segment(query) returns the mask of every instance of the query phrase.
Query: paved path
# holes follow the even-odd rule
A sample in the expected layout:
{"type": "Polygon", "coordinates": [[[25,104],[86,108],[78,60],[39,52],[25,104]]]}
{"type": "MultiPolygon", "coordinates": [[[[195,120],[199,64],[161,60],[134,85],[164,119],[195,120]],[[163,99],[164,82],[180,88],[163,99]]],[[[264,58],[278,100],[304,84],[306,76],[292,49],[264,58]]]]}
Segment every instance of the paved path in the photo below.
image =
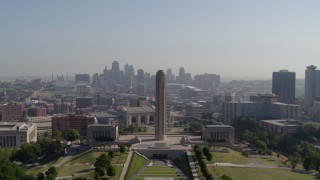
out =
{"type": "Polygon", "coordinates": [[[194,180],[199,180],[199,178],[196,168],[196,166],[193,160],[191,151],[188,150],[187,153],[188,158],[189,162],[189,164],[191,168],[192,175],[194,180]]]}
{"type": "Polygon", "coordinates": [[[130,161],[132,157],[133,153],[133,151],[131,151],[131,148],[127,157],[127,159],[122,170],[119,180],[120,178],[121,180],[125,179],[125,176],[127,172],[128,168],[130,164],[130,161]]]}

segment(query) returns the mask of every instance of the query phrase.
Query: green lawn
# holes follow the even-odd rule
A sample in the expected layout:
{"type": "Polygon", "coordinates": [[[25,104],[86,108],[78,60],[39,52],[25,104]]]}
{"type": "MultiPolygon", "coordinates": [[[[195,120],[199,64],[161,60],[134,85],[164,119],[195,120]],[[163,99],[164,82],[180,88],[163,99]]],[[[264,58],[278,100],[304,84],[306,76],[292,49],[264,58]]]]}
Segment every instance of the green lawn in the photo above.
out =
{"type": "Polygon", "coordinates": [[[241,153],[235,151],[230,149],[228,153],[212,152],[213,156],[213,160],[210,162],[207,163],[211,163],[220,162],[226,163],[241,164],[247,164],[251,163],[251,162],[250,158],[245,157],[241,155],[241,153]]]}
{"type": "MultiPolygon", "coordinates": [[[[85,178],[92,179],[94,176],[94,169],[91,169],[91,166],[85,165],[74,165],[70,166],[63,166],[58,168],[58,176],[75,176],[71,179],[76,178],[85,178]],[[84,174],[75,174],[80,172],[87,172],[84,174]]],[[[116,176],[112,177],[104,176],[104,178],[106,178],[110,180],[118,180],[121,174],[123,167],[121,166],[114,166],[115,168],[116,176]]]]}
{"type": "Polygon", "coordinates": [[[276,179],[287,180],[300,180],[317,179],[317,177],[307,174],[297,173],[290,170],[284,169],[271,169],[253,168],[249,168],[227,167],[208,167],[208,170],[213,174],[215,179],[217,179],[224,174],[226,174],[230,176],[233,180],[249,180],[247,179],[254,180],[272,180],[276,179]]]}
{"type": "MultiPolygon", "coordinates": [[[[107,154],[107,152],[95,152],[87,151],[87,152],[80,154],[72,159],[72,160],[65,164],[68,164],[66,165],[80,164],[89,163],[93,164],[99,156],[103,154],[107,154]]],[[[120,155],[120,152],[116,152],[113,154],[115,154],[114,158],[113,158],[111,163],[114,164],[124,164],[127,158],[128,154],[127,152],[120,155]]]]}
{"type": "Polygon", "coordinates": [[[189,163],[188,158],[186,154],[183,155],[173,160],[173,163],[187,176],[191,179],[192,179],[191,169],[189,163]]]}
{"type": "Polygon", "coordinates": [[[279,160],[271,158],[259,157],[255,159],[260,163],[270,165],[282,167],[288,167],[286,166],[279,160]]]}
{"type": "Polygon", "coordinates": [[[33,167],[29,169],[26,170],[26,173],[29,174],[33,174],[35,175],[48,169],[54,164],[55,164],[62,160],[65,157],[60,157],[58,158],[57,158],[47,162],[46,163],[39,166],[33,167]]]}
{"type": "Polygon", "coordinates": [[[66,163],[68,165],[79,164],[90,163],[94,163],[96,160],[100,155],[106,153],[104,152],[95,152],[87,151],[85,152],[80,154],[71,159],[72,160],[66,163]]]}
{"type": "Polygon", "coordinates": [[[80,164],[78,165],[67,165],[59,166],[61,167],[57,168],[58,174],[58,176],[71,176],[75,174],[76,173],[84,172],[88,169],[91,169],[91,165],[84,165],[80,164]]]}
{"type": "Polygon", "coordinates": [[[148,162],[147,160],[135,154],[133,154],[132,159],[128,168],[128,170],[125,178],[126,180],[130,179],[131,175],[132,176],[142,167],[148,162]]]}

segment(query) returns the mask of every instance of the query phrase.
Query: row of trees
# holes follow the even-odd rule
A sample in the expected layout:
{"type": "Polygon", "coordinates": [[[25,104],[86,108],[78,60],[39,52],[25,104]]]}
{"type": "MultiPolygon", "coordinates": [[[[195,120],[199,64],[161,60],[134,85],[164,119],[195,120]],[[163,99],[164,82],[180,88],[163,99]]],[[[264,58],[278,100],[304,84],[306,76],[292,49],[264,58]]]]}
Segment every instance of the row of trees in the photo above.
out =
{"type": "MultiPolygon", "coordinates": [[[[206,163],[204,159],[202,150],[200,145],[195,145],[194,147],[194,151],[200,167],[202,173],[205,178],[206,176],[206,180],[212,180],[214,179],[212,174],[208,171],[206,163]]],[[[207,152],[207,150],[203,150],[207,153],[205,154],[212,154],[209,152],[207,152]]]]}
{"type": "MultiPolygon", "coordinates": [[[[203,175],[206,179],[207,180],[213,180],[214,178],[212,174],[208,171],[206,163],[204,158],[203,155],[205,155],[207,160],[210,161],[211,161],[213,157],[212,158],[212,153],[210,153],[210,147],[206,146],[205,145],[202,149],[200,145],[195,145],[194,147],[194,151],[200,167],[201,171],[203,175]]],[[[223,174],[220,178],[219,176],[219,180],[231,180],[233,179],[229,176],[225,174],[223,174]]]]}
{"type": "Polygon", "coordinates": [[[125,127],[121,127],[119,130],[119,134],[133,133],[140,132],[147,132],[147,129],[144,127],[140,127],[136,125],[132,125],[125,127]]]}

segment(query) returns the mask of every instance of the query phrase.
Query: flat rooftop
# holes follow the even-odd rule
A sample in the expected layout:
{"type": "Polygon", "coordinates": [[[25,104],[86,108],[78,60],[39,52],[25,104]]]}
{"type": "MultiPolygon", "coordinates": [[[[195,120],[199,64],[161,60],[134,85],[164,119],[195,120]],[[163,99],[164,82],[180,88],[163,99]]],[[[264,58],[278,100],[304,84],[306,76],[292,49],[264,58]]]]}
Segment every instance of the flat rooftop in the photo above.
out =
{"type": "Polygon", "coordinates": [[[262,122],[266,122],[272,124],[280,126],[298,126],[297,122],[298,124],[298,121],[297,120],[289,119],[283,119],[279,120],[261,120],[262,122]]]}
{"type": "Polygon", "coordinates": [[[205,128],[234,128],[232,126],[228,125],[220,124],[216,124],[218,125],[206,125],[205,128]]]}

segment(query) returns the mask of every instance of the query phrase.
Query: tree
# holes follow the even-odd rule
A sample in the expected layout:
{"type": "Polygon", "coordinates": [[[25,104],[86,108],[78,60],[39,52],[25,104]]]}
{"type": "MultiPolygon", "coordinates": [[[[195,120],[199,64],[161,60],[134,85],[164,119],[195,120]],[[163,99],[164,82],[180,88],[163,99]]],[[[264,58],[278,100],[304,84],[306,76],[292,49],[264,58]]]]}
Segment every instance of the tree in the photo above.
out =
{"type": "Polygon", "coordinates": [[[115,169],[111,164],[107,170],[107,175],[112,177],[115,176],[115,169]]]}
{"type": "Polygon", "coordinates": [[[119,149],[120,153],[125,153],[125,147],[121,145],[119,149]]]}
{"type": "Polygon", "coordinates": [[[103,154],[101,155],[97,158],[95,163],[94,166],[97,167],[105,168],[110,166],[111,162],[110,163],[110,158],[109,158],[110,156],[105,155],[107,154],[103,154]]]}
{"type": "Polygon", "coordinates": [[[48,176],[51,175],[55,177],[59,174],[58,173],[56,167],[52,166],[46,171],[46,175],[48,176]]]}
{"type": "Polygon", "coordinates": [[[212,153],[209,153],[206,157],[206,158],[208,161],[212,161],[213,157],[212,153]]]}
{"type": "Polygon", "coordinates": [[[229,176],[225,174],[224,174],[218,179],[221,180],[231,180],[233,179],[229,176]]]}
{"type": "Polygon", "coordinates": [[[13,161],[14,160],[17,160],[23,162],[23,163],[30,162],[34,161],[40,154],[41,156],[41,149],[39,144],[34,142],[30,143],[26,143],[21,146],[20,150],[16,151],[12,156],[13,161]]]}
{"type": "Polygon", "coordinates": [[[23,179],[25,175],[25,173],[22,168],[8,161],[4,161],[0,163],[0,178],[1,180],[4,179],[12,180],[17,179],[23,179]]]}
{"type": "Polygon", "coordinates": [[[312,169],[312,165],[313,161],[311,157],[309,156],[305,158],[303,162],[303,166],[306,171],[310,171],[312,169]]]}
{"type": "Polygon", "coordinates": [[[208,174],[206,177],[206,180],[214,180],[214,178],[212,174],[208,174]]]}
{"type": "Polygon", "coordinates": [[[72,141],[71,142],[75,140],[80,138],[80,134],[79,134],[78,130],[74,129],[70,129],[63,134],[65,139],[68,141],[72,141]]]}
{"type": "Polygon", "coordinates": [[[95,169],[94,179],[97,180],[99,180],[100,176],[99,171],[98,173],[95,169]]]}
{"type": "Polygon", "coordinates": [[[109,151],[108,154],[111,158],[114,158],[114,152],[113,151],[109,151]]]}
{"type": "Polygon", "coordinates": [[[44,173],[41,172],[37,174],[37,180],[45,180],[45,176],[44,173]]]}
{"type": "Polygon", "coordinates": [[[100,167],[96,167],[95,169],[95,173],[96,171],[99,175],[100,176],[104,176],[105,174],[104,168],[100,167]]]}
{"type": "Polygon", "coordinates": [[[105,175],[105,170],[106,170],[111,166],[110,155],[107,156],[106,154],[103,154],[99,156],[96,160],[95,165],[94,163],[95,171],[95,176],[97,176],[97,173],[99,177],[105,175]]]}
{"type": "Polygon", "coordinates": [[[0,148],[0,163],[3,162],[8,162],[11,155],[12,151],[11,151],[8,149],[4,148],[0,148]]]}
{"type": "Polygon", "coordinates": [[[59,141],[60,142],[64,139],[63,134],[61,131],[57,130],[56,133],[56,138],[55,136],[56,141],[59,141]]]}
{"type": "Polygon", "coordinates": [[[233,126],[235,129],[235,137],[241,137],[242,133],[246,130],[253,132],[257,132],[259,130],[259,126],[258,121],[252,118],[246,117],[248,118],[240,117],[234,121],[233,126]]]}
{"type": "Polygon", "coordinates": [[[126,145],[128,149],[133,145],[129,143],[128,143],[126,145]]]}
{"type": "Polygon", "coordinates": [[[271,156],[272,154],[272,150],[268,149],[266,151],[266,155],[267,155],[271,156]]]}
{"type": "Polygon", "coordinates": [[[256,147],[263,150],[263,151],[266,150],[266,146],[267,147],[265,142],[260,140],[259,140],[254,143],[256,147]]]}
{"type": "Polygon", "coordinates": [[[293,170],[294,169],[295,169],[297,165],[300,161],[300,157],[298,156],[290,156],[289,158],[289,162],[293,170]]]}
{"type": "Polygon", "coordinates": [[[55,180],[56,176],[52,175],[47,175],[45,179],[46,180],[55,180]]]}
{"type": "Polygon", "coordinates": [[[192,121],[189,123],[189,127],[188,130],[193,133],[198,133],[202,132],[203,128],[203,126],[201,122],[196,121],[192,121]]]}
{"type": "Polygon", "coordinates": [[[204,146],[202,150],[203,153],[206,157],[210,152],[210,151],[209,147],[205,146],[204,146]]]}
{"type": "Polygon", "coordinates": [[[245,151],[242,151],[242,155],[245,157],[248,157],[249,155],[249,154],[247,150],[243,150],[245,151]]]}

